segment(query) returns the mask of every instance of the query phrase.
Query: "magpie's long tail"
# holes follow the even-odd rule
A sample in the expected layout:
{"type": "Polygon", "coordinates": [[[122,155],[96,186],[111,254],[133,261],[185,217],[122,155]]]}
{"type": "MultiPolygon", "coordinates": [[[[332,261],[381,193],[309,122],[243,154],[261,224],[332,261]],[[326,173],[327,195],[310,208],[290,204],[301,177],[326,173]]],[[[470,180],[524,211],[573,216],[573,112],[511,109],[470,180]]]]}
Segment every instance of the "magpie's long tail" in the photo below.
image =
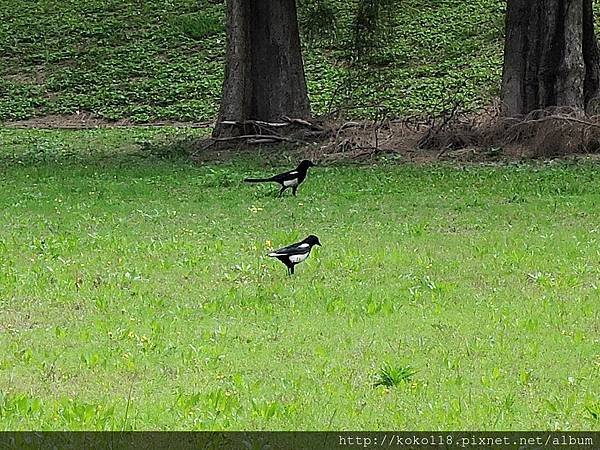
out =
{"type": "Polygon", "coordinates": [[[271,178],[246,178],[245,177],[244,182],[253,183],[270,182],[274,180],[271,178]]]}

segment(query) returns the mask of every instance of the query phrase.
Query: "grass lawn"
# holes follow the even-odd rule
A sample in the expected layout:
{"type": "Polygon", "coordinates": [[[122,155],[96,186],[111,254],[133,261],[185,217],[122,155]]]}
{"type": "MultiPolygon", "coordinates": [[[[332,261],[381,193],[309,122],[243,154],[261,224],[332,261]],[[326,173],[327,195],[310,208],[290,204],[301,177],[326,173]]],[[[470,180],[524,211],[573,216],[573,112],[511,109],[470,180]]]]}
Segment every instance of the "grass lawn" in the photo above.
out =
{"type": "Polygon", "coordinates": [[[473,167],[385,165],[324,167],[313,171],[296,198],[275,199],[276,187],[243,185],[240,178],[268,171],[252,158],[205,167],[143,151],[149,144],[168,140],[175,130],[30,131],[0,130],[0,429],[320,429],[600,429],[600,319],[599,315],[600,167],[591,163],[473,167]],[[314,232],[324,244],[288,278],[284,265],[264,256],[270,248],[290,243],[314,232]]]}

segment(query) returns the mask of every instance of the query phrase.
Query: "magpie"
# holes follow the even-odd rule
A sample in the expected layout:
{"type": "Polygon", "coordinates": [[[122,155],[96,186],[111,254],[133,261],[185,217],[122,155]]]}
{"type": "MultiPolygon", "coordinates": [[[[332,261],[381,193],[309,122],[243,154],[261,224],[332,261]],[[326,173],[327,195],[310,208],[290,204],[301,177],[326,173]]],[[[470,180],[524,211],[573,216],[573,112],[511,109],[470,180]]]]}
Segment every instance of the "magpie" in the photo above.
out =
{"type": "Polygon", "coordinates": [[[289,275],[294,274],[294,266],[308,258],[313,246],[316,245],[322,246],[317,236],[311,235],[304,240],[274,251],[268,254],[269,257],[274,257],[278,259],[287,266],[289,275]]]}
{"type": "Polygon", "coordinates": [[[296,169],[276,175],[269,178],[248,178],[244,179],[245,182],[252,183],[273,182],[277,182],[282,186],[278,196],[281,197],[286,189],[291,187],[293,195],[295,196],[299,185],[305,180],[309,168],[317,165],[309,160],[302,160],[296,169]]]}

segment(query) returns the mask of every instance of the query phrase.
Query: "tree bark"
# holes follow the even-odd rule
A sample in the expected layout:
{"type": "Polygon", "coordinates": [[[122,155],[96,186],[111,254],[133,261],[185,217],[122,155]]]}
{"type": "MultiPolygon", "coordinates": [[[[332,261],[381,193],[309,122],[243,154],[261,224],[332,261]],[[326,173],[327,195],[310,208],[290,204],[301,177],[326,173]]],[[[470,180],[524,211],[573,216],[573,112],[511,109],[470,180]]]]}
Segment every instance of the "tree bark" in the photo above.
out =
{"type": "Polygon", "coordinates": [[[310,118],[310,110],[301,50],[296,5],[295,0],[227,0],[228,18],[228,36],[226,70],[219,116],[213,135],[219,137],[241,134],[250,131],[222,124],[223,120],[242,122],[250,120],[257,120],[270,122],[279,121],[285,116],[296,118],[310,118]]]}
{"type": "Polygon", "coordinates": [[[600,51],[594,30],[594,21],[592,7],[592,0],[508,0],[506,19],[506,31],[502,87],[503,112],[507,115],[523,115],[535,110],[555,106],[565,106],[583,110],[600,95],[600,51]]]}

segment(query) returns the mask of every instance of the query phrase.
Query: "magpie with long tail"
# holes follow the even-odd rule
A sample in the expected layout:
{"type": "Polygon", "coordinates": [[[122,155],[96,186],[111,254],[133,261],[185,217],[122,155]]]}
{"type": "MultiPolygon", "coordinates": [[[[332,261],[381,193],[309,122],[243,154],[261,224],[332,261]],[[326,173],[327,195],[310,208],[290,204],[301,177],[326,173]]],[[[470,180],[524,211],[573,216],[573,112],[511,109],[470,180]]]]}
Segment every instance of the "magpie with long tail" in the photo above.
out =
{"type": "Polygon", "coordinates": [[[296,193],[299,186],[306,178],[309,168],[317,165],[309,160],[302,160],[296,169],[275,175],[269,178],[247,178],[243,181],[250,183],[260,183],[275,182],[280,184],[282,186],[277,196],[281,197],[286,189],[291,188],[294,196],[296,196],[296,193]]]}
{"type": "Polygon", "coordinates": [[[322,246],[317,236],[311,235],[304,240],[282,248],[273,251],[268,254],[269,257],[275,257],[285,264],[288,269],[288,274],[290,275],[294,274],[294,266],[307,259],[314,245],[322,246]]]}

